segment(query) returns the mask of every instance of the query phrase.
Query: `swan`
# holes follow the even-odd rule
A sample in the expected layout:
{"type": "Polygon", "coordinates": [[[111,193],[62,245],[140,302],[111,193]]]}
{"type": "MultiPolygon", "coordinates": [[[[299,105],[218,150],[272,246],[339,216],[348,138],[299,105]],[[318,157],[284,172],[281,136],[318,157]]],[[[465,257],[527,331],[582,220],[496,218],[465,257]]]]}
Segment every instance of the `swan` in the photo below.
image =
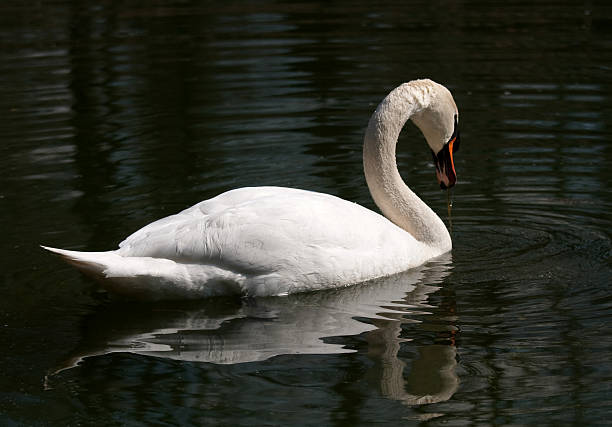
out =
{"type": "Polygon", "coordinates": [[[121,242],[118,249],[104,252],[81,252],[41,246],[100,281],[108,291],[132,298],[152,300],[175,299],[194,299],[218,295],[274,296],[350,285],[403,272],[451,250],[451,238],[442,220],[403,182],[396,165],[395,148],[400,131],[409,118],[421,130],[432,152],[439,186],[443,189],[452,187],[456,181],[453,156],[459,147],[458,110],[451,94],[445,87],[427,78],[402,84],[390,92],[378,106],[371,117],[364,137],[363,162],[365,177],[372,197],[384,216],[356,204],[328,194],[283,187],[248,187],[231,190],[141,228],[121,242]]]}

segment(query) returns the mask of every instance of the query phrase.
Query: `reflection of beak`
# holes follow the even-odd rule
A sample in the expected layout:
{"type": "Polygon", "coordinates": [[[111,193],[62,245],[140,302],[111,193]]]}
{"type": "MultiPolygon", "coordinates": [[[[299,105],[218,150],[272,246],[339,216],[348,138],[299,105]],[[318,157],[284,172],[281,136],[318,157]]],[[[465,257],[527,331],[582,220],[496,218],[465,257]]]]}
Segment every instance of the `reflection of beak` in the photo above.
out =
{"type": "Polygon", "coordinates": [[[452,138],[448,143],[444,145],[443,149],[437,154],[432,151],[434,163],[436,168],[436,176],[441,189],[445,189],[450,188],[456,184],[456,174],[453,159],[453,146],[457,138],[452,138]]]}

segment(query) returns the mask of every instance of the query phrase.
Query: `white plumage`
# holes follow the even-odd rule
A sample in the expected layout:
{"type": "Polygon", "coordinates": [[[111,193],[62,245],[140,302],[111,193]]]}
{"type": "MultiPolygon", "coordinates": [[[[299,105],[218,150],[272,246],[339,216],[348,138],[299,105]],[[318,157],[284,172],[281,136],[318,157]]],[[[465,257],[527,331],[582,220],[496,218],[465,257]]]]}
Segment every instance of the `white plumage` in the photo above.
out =
{"type": "Polygon", "coordinates": [[[364,147],[364,165],[368,184],[377,204],[397,225],[382,216],[359,205],[331,195],[296,189],[277,187],[252,187],[236,189],[199,203],[177,214],[156,221],[144,227],[121,242],[118,250],[103,252],[76,252],[46,247],[83,271],[99,279],[108,290],[136,298],[157,299],[197,298],[218,295],[236,294],[253,296],[276,295],[350,285],[407,270],[451,249],[450,237],[443,223],[401,180],[395,164],[395,143],[405,120],[417,114],[424,122],[418,123],[432,148],[446,143],[455,130],[447,124],[457,112],[449,92],[442,86],[428,80],[409,82],[397,88],[381,103],[370,121],[364,147]]]}

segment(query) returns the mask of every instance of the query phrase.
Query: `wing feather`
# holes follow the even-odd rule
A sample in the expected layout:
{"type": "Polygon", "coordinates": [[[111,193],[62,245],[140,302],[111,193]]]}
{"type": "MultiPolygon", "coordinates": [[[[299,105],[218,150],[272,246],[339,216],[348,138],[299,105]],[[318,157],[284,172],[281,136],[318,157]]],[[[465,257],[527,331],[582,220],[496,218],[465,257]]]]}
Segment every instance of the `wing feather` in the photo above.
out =
{"type": "Polygon", "coordinates": [[[291,266],[311,274],[322,265],[331,264],[346,265],[347,259],[366,258],[370,254],[394,243],[389,239],[396,238],[398,232],[407,234],[380,215],[361,206],[330,195],[294,189],[274,187],[256,187],[233,190],[193,206],[177,214],[161,219],[146,226],[125,239],[120,245],[119,253],[124,256],[163,258],[178,262],[208,264],[225,268],[243,274],[267,274],[291,266]]]}

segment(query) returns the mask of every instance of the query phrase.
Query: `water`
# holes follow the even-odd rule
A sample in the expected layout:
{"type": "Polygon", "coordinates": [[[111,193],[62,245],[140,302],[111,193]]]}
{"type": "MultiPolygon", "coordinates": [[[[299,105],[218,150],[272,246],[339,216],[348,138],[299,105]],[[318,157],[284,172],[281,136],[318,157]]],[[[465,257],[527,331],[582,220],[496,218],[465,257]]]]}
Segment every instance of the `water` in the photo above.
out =
{"type": "MultiPolygon", "coordinates": [[[[474,4],[335,2],[155,2],[58,2],[0,5],[0,226],[3,230],[0,293],[0,422],[5,425],[150,424],[274,425],[465,424],[605,424],[611,415],[612,226],[612,119],[612,10],[599,2],[479,3],[474,4]],[[450,87],[459,106],[462,146],[456,160],[459,181],[452,198],[453,253],[398,277],[341,290],[279,298],[140,305],[112,300],[92,282],[39,249],[38,244],[89,250],[109,249],[140,226],[231,188],[248,185],[284,185],[331,193],[374,209],[362,175],[361,142],[370,113],[387,92],[401,82],[427,76],[450,87]]],[[[412,125],[401,134],[397,161],[407,182],[447,221],[446,197],[437,187],[429,152],[412,125]]]]}

